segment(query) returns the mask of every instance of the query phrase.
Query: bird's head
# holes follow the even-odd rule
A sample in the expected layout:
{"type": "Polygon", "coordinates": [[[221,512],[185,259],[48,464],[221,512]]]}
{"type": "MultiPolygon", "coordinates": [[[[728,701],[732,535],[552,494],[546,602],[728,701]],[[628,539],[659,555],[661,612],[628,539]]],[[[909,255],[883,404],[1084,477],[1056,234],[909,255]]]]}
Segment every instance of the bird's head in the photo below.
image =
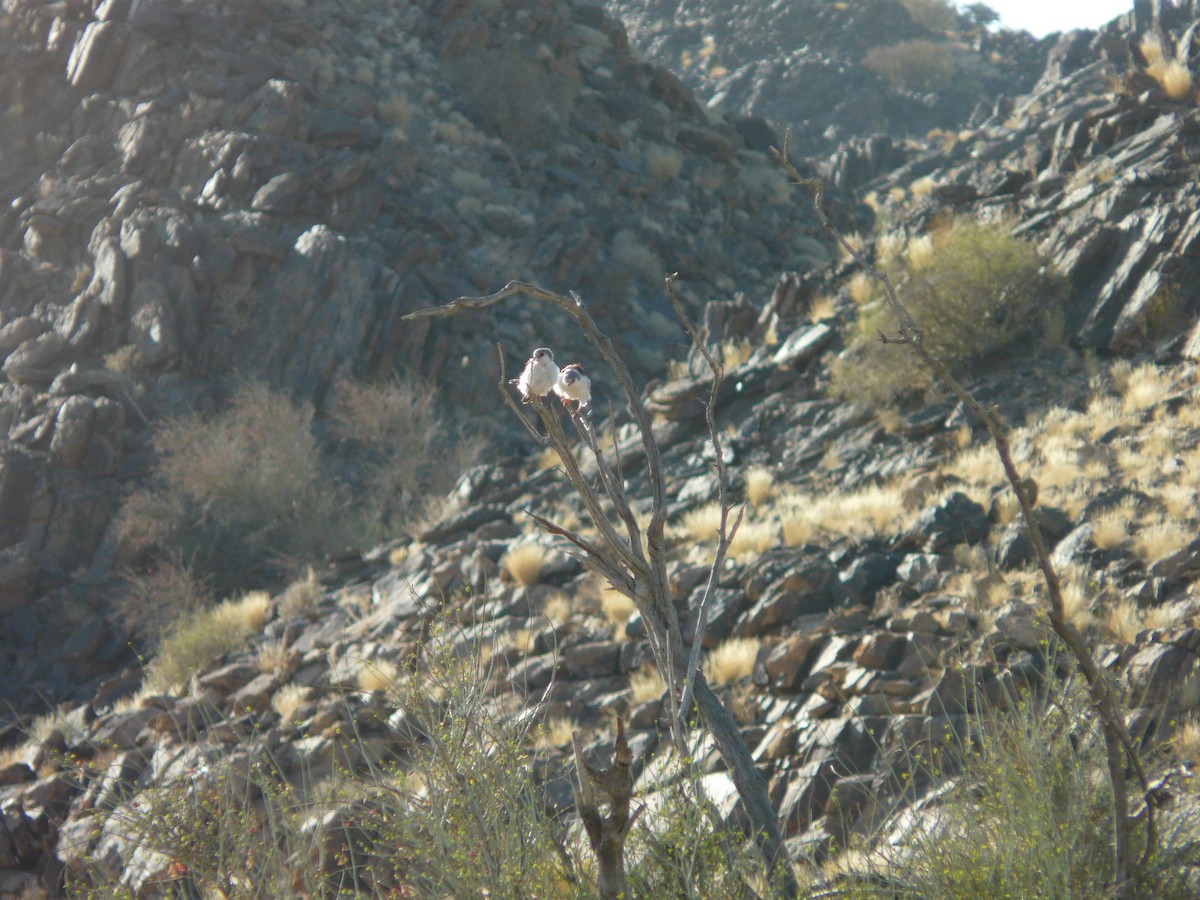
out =
{"type": "Polygon", "coordinates": [[[544,348],[538,348],[534,351],[533,355],[536,360],[553,362],[553,353],[550,349],[542,347],[544,348]]]}

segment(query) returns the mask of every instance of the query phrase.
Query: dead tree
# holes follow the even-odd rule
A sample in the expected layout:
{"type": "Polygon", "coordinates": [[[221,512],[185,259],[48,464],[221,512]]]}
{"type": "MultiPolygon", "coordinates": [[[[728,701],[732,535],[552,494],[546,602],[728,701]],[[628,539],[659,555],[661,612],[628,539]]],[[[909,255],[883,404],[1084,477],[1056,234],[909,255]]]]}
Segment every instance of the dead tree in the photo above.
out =
{"type": "Polygon", "coordinates": [[[633,780],[631,769],[633,757],[625,735],[623,719],[617,717],[617,733],[612,766],[599,770],[584,759],[578,733],[572,733],[572,744],[579,787],[575,794],[576,807],[597,860],[597,889],[602,900],[613,900],[627,895],[624,861],[625,842],[644,806],[630,814],[633,780]],[[602,813],[597,793],[602,794],[608,806],[607,814],[602,813]]]}
{"type": "MultiPolygon", "coordinates": [[[[513,401],[505,380],[502,351],[500,386],[505,401],[539,444],[554,447],[568,481],[579,496],[598,535],[594,540],[531,513],[544,530],[567,540],[580,564],[604,577],[613,588],[633,600],[643,620],[658,669],[666,681],[672,739],[681,756],[687,757],[686,726],[693,701],[732,777],[774,884],[787,896],[796,896],[799,890],[768,793],[735,720],[708,683],[698,665],[704,621],[698,621],[691,646],[684,640],[679,616],[670,596],[665,538],[666,500],[662,464],[650,417],[634,379],[609,338],[601,332],[577,293],[564,296],[527,283],[511,282],[496,293],[479,297],[462,297],[441,306],[409,314],[405,319],[448,316],[482,310],[512,298],[525,297],[548,303],[568,313],[611,370],[639,433],[651,495],[651,519],[643,533],[626,494],[623,480],[601,450],[590,419],[575,412],[568,417],[575,435],[584,443],[599,472],[599,491],[586,479],[560,413],[551,403],[535,398],[531,405],[544,429],[544,435],[513,401]],[[607,500],[616,515],[606,511],[603,500],[607,500]]],[[[710,438],[714,446],[722,513],[713,562],[700,612],[703,617],[741,514],[730,520],[727,481],[719,437],[713,424],[713,409],[723,369],[682,311],[668,278],[669,294],[683,325],[713,370],[714,382],[706,410],[710,438]]]]}
{"type": "Polygon", "coordinates": [[[798,186],[812,190],[815,210],[822,224],[868,276],[880,283],[897,322],[897,336],[880,335],[881,342],[907,345],[936,378],[982,422],[993,443],[1009,483],[1017,499],[1049,597],[1049,619],[1052,630],[1072,654],[1089,687],[1093,706],[1099,715],[1106,748],[1108,775],[1113,794],[1114,844],[1112,887],[1114,898],[1130,898],[1136,895],[1135,874],[1146,866],[1155,851],[1157,841],[1153,794],[1138,752],[1126,726],[1117,693],[1106,671],[1097,663],[1077,629],[1067,619],[1060,577],[1050,558],[1036,516],[1029,483],[1021,477],[1012,455],[1006,426],[996,409],[983,407],[924,344],[923,333],[898,298],[890,278],[867,261],[834,224],[823,208],[824,184],[818,179],[804,179],[789,160],[786,137],[783,149],[771,148],[774,157],[798,186]],[[1133,772],[1142,789],[1146,828],[1145,845],[1139,860],[1135,860],[1132,844],[1134,819],[1130,812],[1127,768],[1133,772]]]}

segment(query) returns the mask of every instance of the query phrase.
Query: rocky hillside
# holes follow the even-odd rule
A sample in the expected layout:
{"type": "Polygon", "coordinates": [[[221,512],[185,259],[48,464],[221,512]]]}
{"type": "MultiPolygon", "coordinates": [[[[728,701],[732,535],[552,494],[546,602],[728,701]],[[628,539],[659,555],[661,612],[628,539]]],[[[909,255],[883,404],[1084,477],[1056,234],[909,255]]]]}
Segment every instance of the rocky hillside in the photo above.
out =
{"type": "MultiPolygon", "coordinates": [[[[664,783],[663,693],[639,618],[528,518],[529,511],[586,530],[586,516],[553,463],[527,448],[464,472],[444,518],[368,553],[353,573],[328,567],[286,589],[228,604],[172,638],[148,668],[91,684],[121,661],[119,634],[104,625],[105,523],[122,485],[145,470],[146,420],[220,395],[224,375],[248,371],[320,401],[340,376],[383,372],[402,358],[447,380],[451,396],[493,405],[495,377],[483,360],[499,334],[514,365],[536,342],[574,352],[584,345],[566,322],[514,303],[428,331],[399,323],[403,312],[522,277],[576,290],[636,362],[671,342],[654,282],[663,266],[679,266],[731,368],[718,396],[717,423],[746,520],[721,576],[705,640],[710,676],[736,711],[798,861],[830,863],[817,882],[856,864],[838,851],[857,840],[902,848],[964,788],[929,761],[979,734],[984,718],[1067,664],[1048,651],[1043,596],[1027,536],[977,421],[937,392],[875,412],[830,394],[831,373],[869,303],[850,260],[825,253],[803,197],[779,205],[781,184],[728,121],[711,119],[675,79],[630,57],[619,27],[595,8],[554,6],[501,16],[451,2],[370,15],[371,7],[206,7],[107,3],[99,8],[7,6],[4,52],[28,64],[2,68],[27,131],[5,151],[3,184],[13,184],[3,256],[7,439],[3,468],[7,574],[1,671],[10,696],[87,690],[88,698],[6,728],[0,770],[0,893],[121,886],[143,897],[255,884],[267,869],[209,876],[187,820],[225,822],[240,867],[268,852],[253,836],[275,826],[293,893],[350,883],[367,895],[420,895],[421,867],[379,841],[378,797],[406,796],[410,815],[431,805],[428,775],[413,769],[454,697],[416,677],[483,651],[478,714],[528,725],[517,766],[538,786],[539,813],[570,818],[569,731],[578,729],[599,756],[612,749],[614,711],[628,720],[642,798],[664,783]],[[532,128],[510,129],[514,114],[461,71],[471,58],[550,99],[532,128]],[[532,53],[512,55],[498,23],[520,22],[532,53]],[[253,52],[233,34],[268,34],[253,52]]],[[[1197,894],[1195,766],[1200,760],[1200,517],[1200,300],[1196,297],[1197,5],[1146,4],[1102,32],[1063,36],[1030,94],[1003,102],[955,140],[906,148],[897,169],[884,163],[889,138],[848,142],[821,165],[865,256],[903,278],[929,269],[955,216],[1005,223],[1070,282],[1060,313],[966,370],[972,389],[1014,424],[1013,451],[1037,491],[1039,524],[1066,579],[1071,619],[1127,693],[1130,731],[1144,743],[1164,833],[1178,840],[1179,897],[1197,894]]],[[[716,493],[701,404],[712,382],[692,358],[647,388],[668,485],[671,584],[686,624],[706,574],[716,493]]],[[[700,743],[705,788],[723,818],[740,822],[738,800],[719,757],[700,743]]],[[[618,413],[612,435],[632,499],[649,493],[635,442],[618,413]]],[[[1085,711],[1061,735],[1070,759],[1092,759],[1095,735],[1085,711]]],[[[599,426],[616,391],[594,370],[599,426]]]]}
{"type": "Polygon", "coordinates": [[[668,2],[664,0],[610,0],[605,6],[629,25],[631,42],[646,57],[675,72],[712,108],[750,119],[742,127],[752,132],[754,119],[765,119],[780,129],[791,128],[796,149],[803,154],[825,154],[850,138],[884,133],[897,138],[922,138],[933,129],[956,131],[978,110],[989,109],[1000,95],[1017,96],[1031,88],[1053,39],[1038,41],[1023,32],[989,30],[978,17],[939,0],[856,0],[840,3],[807,0],[788,3],[748,2],[668,2]]]}
{"type": "Polygon", "coordinates": [[[781,267],[807,269],[829,258],[808,214],[789,203],[784,179],[726,120],[710,116],[674,76],[633,56],[621,26],[595,6],[566,4],[378,3],[30,3],[6,3],[0,16],[0,95],[7,99],[0,162],[0,499],[0,677],[6,702],[26,711],[65,697],[128,658],[127,637],[108,618],[114,545],[110,522],[124,491],[148,472],[150,424],[185,411],[218,407],[235,379],[261,380],[324,409],[339,381],[405,373],[438,380],[450,405],[486,416],[491,403],[462,372],[494,368],[496,341],[523,350],[560,325],[532,309],[445,328],[401,325],[404,313],[449,297],[493,289],[514,276],[581,291],[642,375],[657,371],[676,337],[661,286],[663,272],[678,270],[700,292],[762,291],[781,267]]]}

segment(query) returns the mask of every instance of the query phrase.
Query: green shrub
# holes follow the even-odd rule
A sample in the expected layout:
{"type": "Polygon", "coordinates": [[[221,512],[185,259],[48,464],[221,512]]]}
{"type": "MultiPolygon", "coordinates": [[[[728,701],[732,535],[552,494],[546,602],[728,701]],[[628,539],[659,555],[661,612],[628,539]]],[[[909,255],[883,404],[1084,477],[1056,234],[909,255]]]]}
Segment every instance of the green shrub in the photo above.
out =
{"type": "MultiPolygon", "coordinates": [[[[904,255],[882,265],[896,287],[897,295],[922,330],[925,346],[957,376],[981,372],[1001,352],[1041,332],[1045,314],[1061,306],[1066,296],[1066,279],[1051,270],[1033,245],[1011,235],[1005,227],[959,220],[932,236],[932,251],[904,255]]],[[[847,349],[832,367],[832,388],[835,395],[879,409],[922,392],[931,385],[932,377],[907,346],[880,343],[879,334],[896,335],[896,319],[879,289],[870,301],[863,304],[847,338],[847,349]]]]}
{"type": "Polygon", "coordinates": [[[947,44],[923,39],[902,41],[888,46],[872,48],[864,57],[861,63],[864,67],[886,79],[896,87],[918,91],[935,91],[951,86],[958,70],[952,50],[947,44]]]}

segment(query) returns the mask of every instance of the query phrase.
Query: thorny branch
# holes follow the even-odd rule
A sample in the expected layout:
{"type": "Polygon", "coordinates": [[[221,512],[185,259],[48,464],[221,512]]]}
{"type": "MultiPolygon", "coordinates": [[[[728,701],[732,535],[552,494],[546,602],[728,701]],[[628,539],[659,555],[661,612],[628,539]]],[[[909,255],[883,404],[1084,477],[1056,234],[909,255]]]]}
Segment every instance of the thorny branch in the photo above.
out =
{"type": "Polygon", "coordinates": [[[871,264],[843,235],[823,209],[824,187],[821,179],[806,179],[793,167],[788,154],[788,134],[782,150],[772,147],[772,155],[798,186],[812,190],[815,211],[820,221],[861,269],[883,286],[888,303],[898,320],[898,337],[879,336],[883,342],[907,344],[933,374],[983,423],[991,438],[1018,503],[1049,596],[1051,628],[1072,653],[1089,686],[1093,702],[1101,718],[1106,746],[1110,782],[1113,790],[1114,826],[1114,890],[1119,898],[1132,896],[1133,885],[1130,879],[1131,835],[1125,766],[1132,768],[1143,790],[1146,815],[1146,845],[1137,867],[1144,868],[1155,851],[1157,840],[1153,793],[1138,753],[1124,721],[1108,676],[1094,659],[1079,631],[1067,620],[1060,576],[1050,559],[1027,486],[1016,468],[1005,423],[994,408],[984,408],[973,396],[924,345],[921,330],[899,300],[890,278],[871,264]]]}

